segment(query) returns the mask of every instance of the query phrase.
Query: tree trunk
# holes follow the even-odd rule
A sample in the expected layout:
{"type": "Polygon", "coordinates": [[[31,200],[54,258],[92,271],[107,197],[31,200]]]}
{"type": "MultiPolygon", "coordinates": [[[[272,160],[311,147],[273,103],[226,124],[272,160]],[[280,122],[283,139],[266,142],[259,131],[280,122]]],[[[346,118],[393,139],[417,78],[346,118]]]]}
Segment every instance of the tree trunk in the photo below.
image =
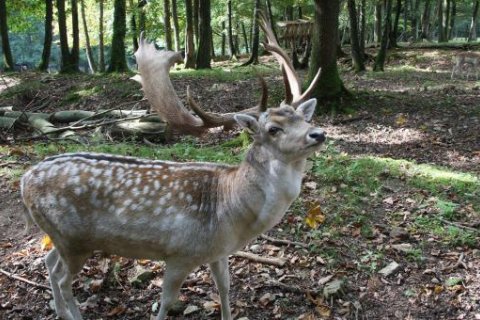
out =
{"type": "Polygon", "coordinates": [[[345,89],[339,75],[337,65],[337,54],[338,32],[339,21],[338,23],[340,7],[339,0],[315,0],[315,8],[314,31],[312,35],[312,51],[309,72],[309,80],[311,81],[316,74],[319,68],[321,68],[320,77],[312,95],[321,101],[325,98],[328,99],[336,99],[345,93],[345,89]]]}
{"type": "Polygon", "coordinates": [[[194,34],[192,4],[192,0],[185,0],[186,27],[185,38],[185,68],[195,68],[195,47],[194,34]]]}
{"type": "Polygon", "coordinates": [[[246,30],[244,22],[242,20],[241,25],[242,31],[244,42],[246,53],[249,53],[249,44],[246,30]]]}
{"type": "Polygon", "coordinates": [[[90,41],[87,24],[85,12],[85,7],[84,0],[80,0],[81,2],[81,14],[82,18],[85,37],[86,49],[86,54],[89,67],[92,73],[96,73],[96,65],[94,60],[93,53],[90,43],[90,41]]]}
{"type": "Polygon", "coordinates": [[[229,47],[229,59],[237,59],[233,36],[232,17],[232,2],[233,1],[229,0],[227,2],[227,23],[228,21],[227,30],[227,35],[229,47]]]}
{"type": "Polygon", "coordinates": [[[448,42],[449,38],[449,34],[450,18],[450,13],[451,1],[449,0],[445,0],[445,8],[444,21],[443,26],[444,24],[445,41],[448,42]]]}
{"type": "Polygon", "coordinates": [[[400,15],[402,7],[401,0],[397,0],[396,4],[395,15],[393,26],[390,31],[390,46],[388,47],[394,47],[394,48],[398,47],[397,41],[398,33],[398,28],[400,15]]]}
{"type": "Polygon", "coordinates": [[[447,41],[446,37],[445,28],[445,22],[444,11],[445,7],[444,6],[444,1],[446,0],[438,0],[437,5],[437,10],[438,30],[438,42],[445,42],[447,41]]]}
{"type": "Polygon", "coordinates": [[[212,38],[211,23],[211,19],[210,0],[199,0],[199,42],[198,51],[196,57],[196,69],[207,69],[211,68],[211,46],[212,38]]]}
{"type": "Polygon", "coordinates": [[[75,71],[74,67],[71,63],[70,52],[68,42],[67,28],[66,19],[65,4],[65,0],[57,0],[57,11],[58,17],[59,35],[60,41],[61,61],[60,72],[63,73],[71,72],[75,71]]]}
{"type": "Polygon", "coordinates": [[[456,11],[457,13],[456,6],[456,0],[452,0],[451,8],[450,21],[449,33],[448,38],[450,39],[448,40],[453,39],[454,36],[453,31],[455,27],[456,11]]]}
{"type": "Polygon", "coordinates": [[[173,46],[172,42],[171,27],[170,18],[171,20],[170,5],[170,0],[164,0],[163,2],[164,16],[164,22],[165,42],[165,48],[168,50],[172,50],[173,46]]]}
{"type": "Polygon", "coordinates": [[[477,21],[479,8],[479,0],[476,0],[474,6],[473,10],[472,17],[469,34],[468,37],[468,42],[475,41],[476,41],[477,37],[476,29],[477,25],[477,21]]]}
{"type": "Polygon", "coordinates": [[[382,36],[382,3],[381,1],[377,1],[375,5],[375,12],[374,31],[374,42],[375,44],[379,44],[381,40],[382,36]]]}
{"type": "Polygon", "coordinates": [[[138,10],[139,18],[138,23],[139,27],[138,28],[140,33],[145,31],[146,21],[146,16],[144,8],[147,3],[148,3],[147,0],[138,0],[138,10]]]}
{"type": "Polygon", "coordinates": [[[137,51],[139,47],[138,40],[138,34],[136,19],[136,13],[137,9],[134,5],[133,0],[129,0],[130,14],[130,28],[132,40],[133,50],[135,52],[137,51]]]}
{"type": "MultiPolygon", "coordinates": [[[[272,30],[276,40],[277,40],[278,43],[278,38],[276,30],[275,23],[272,10],[271,0],[266,0],[266,8],[268,17],[271,27],[272,30]]],[[[299,7],[299,12],[301,16],[301,7],[299,7]]]]}
{"type": "Polygon", "coordinates": [[[72,47],[70,55],[71,63],[74,69],[73,71],[77,72],[79,69],[79,57],[80,53],[79,42],[79,24],[78,9],[78,5],[77,0],[71,0],[71,4],[72,26],[72,47]]]}
{"type": "Polygon", "coordinates": [[[420,5],[421,0],[411,0],[415,2],[413,3],[415,4],[411,5],[411,21],[413,33],[413,40],[417,41],[416,40],[418,39],[419,29],[419,25],[418,21],[419,21],[418,17],[420,5]]]}
{"type": "Polygon", "coordinates": [[[224,57],[226,56],[226,45],[227,37],[226,35],[228,31],[226,25],[225,20],[222,20],[221,26],[222,30],[221,35],[221,56],[224,57]]]}
{"type": "Polygon", "coordinates": [[[194,33],[194,37],[195,45],[198,46],[199,44],[199,8],[200,4],[199,1],[201,0],[193,0],[193,19],[194,33]]]}
{"type": "Polygon", "coordinates": [[[360,29],[359,40],[360,52],[364,54],[365,52],[365,44],[366,24],[366,0],[361,0],[360,19],[360,29]]]}
{"type": "Polygon", "coordinates": [[[172,11],[173,25],[174,39],[175,47],[175,51],[180,51],[181,45],[180,34],[180,30],[178,17],[178,13],[177,0],[172,0],[172,11]]]}
{"type": "Polygon", "coordinates": [[[99,55],[98,59],[99,59],[98,71],[101,72],[105,72],[105,65],[104,44],[104,31],[103,22],[104,8],[103,4],[104,0],[99,0],[99,36],[98,34],[99,40],[99,46],[98,51],[99,49],[99,55]]]}
{"type": "Polygon", "coordinates": [[[41,71],[45,71],[48,69],[51,52],[52,34],[53,10],[53,0],[46,0],[45,3],[46,7],[45,8],[45,26],[44,24],[45,31],[44,42],[41,62],[38,68],[41,71]]]}
{"type": "Polygon", "coordinates": [[[107,72],[123,72],[128,71],[128,67],[126,59],[125,48],[125,42],[124,42],[126,31],[126,0],[114,0],[114,11],[113,32],[111,50],[111,58],[110,65],[107,72]]]}
{"type": "Polygon", "coordinates": [[[259,46],[259,31],[258,18],[260,7],[260,0],[255,0],[254,11],[253,9],[252,30],[253,35],[252,33],[251,53],[248,61],[243,64],[242,65],[242,66],[246,66],[252,64],[258,64],[259,46]]]}
{"type": "Polygon", "coordinates": [[[430,0],[426,0],[423,13],[422,16],[422,27],[421,38],[424,39],[430,40],[430,9],[431,11],[430,4],[430,0]]]}
{"type": "Polygon", "coordinates": [[[351,53],[355,72],[357,73],[365,71],[364,58],[364,54],[361,50],[359,42],[358,31],[358,27],[356,7],[355,0],[348,0],[347,3],[348,8],[350,25],[351,47],[351,53]]]}
{"type": "Polygon", "coordinates": [[[374,66],[372,71],[384,71],[384,65],[388,46],[389,36],[391,24],[391,20],[392,0],[386,0],[386,8],[385,17],[384,32],[382,36],[382,40],[380,49],[376,57],[374,66]]]}

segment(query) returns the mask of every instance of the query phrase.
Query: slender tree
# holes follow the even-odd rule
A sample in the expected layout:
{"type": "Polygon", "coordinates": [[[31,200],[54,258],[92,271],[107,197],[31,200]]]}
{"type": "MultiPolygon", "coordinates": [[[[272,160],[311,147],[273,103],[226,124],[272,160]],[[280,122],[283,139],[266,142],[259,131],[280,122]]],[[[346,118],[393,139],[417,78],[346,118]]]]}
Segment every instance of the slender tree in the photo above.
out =
{"type": "Polygon", "coordinates": [[[81,9],[81,13],[85,38],[86,50],[86,54],[89,67],[91,72],[94,73],[96,72],[96,64],[94,59],[93,52],[90,42],[90,40],[87,23],[86,19],[85,8],[84,0],[80,0],[81,9]]]}
{"type": "Polygon", "coordinates": [[[194,38],[196,46],[198,46],[199,40],[199,7],[200,3],[198,2],[201,0],[193,0],[193,12],[192,10],[193,16],[194,36],[194,38]]]}
{"type": "Polygon", "coordinates": [[[253,9],[252,30],[252,34],[251,49],[250,56],[247,62],[241,65],[244,66],[252,64],[258,64],[259,46],[259,30],[258,19],[260,7],[260,0],[255,0],[254,11],[253,9]]]}
{"type": "Polygon", "coordinates": [[[375,5],[375,12],[374,31],[374,40],[375,44],[376,44],[380,43],[382,36],[382,1],[377,1],[375,5]]]}
{"type": "Polygon", "coordinates": [[[422,16],[422,27],[421,38],[424,39],[430,40],[431,39],[430,34],[430,14],[431,6],[430,8],[431,0],[426,0],[422,16]]]}
{"type": "Polygon", "coordinates": [[[472,13],[472,17],[468,39],[469,42],[474,41],[476,41],[477,37],[476,29],[477,27],[477,20],[478,16],[479,6],[480,1],[478,0],[476,0],[474,4],[473,10],[472,13]]]}
{"type": "Polygon", "coordinates": [[[446,42],[447,40],[447,36],[445,31],[446,23],[444,15],[445,13],[445,9],[444,2],[447,0],[438,0],[437,5],[437,10],[438,30],[438,42],[446,42]]]}
{"type": "Polygon", "coordinates": [[[340,5],[339,0],[315,0],[315,7],[314,30],[312,37],[312,50],[311,59],[309,67],[309,80],[312,81],[319,68],[321,68],[320,78],[315,87],[312,95],[322,101],[322,99],[336,99],[346,93],[342,80],[340,78],[337,65],[337,51],[339,20],[340,5]]]}
{"type": "Polygon", "coordinates": [[[393,22],[393,26],[390,28],[390,32],[389,37],[390,37],[389,42],[389,48],[394,47],[394,48],[398,47],[397,41],[399,21],[402,8],[402,4],[401,0],[397,0],[396,2],[395,13],[395,17],[393,22]]]}
{"type": "Polygon", "coordinates": [[[381,44],[380,49],[376,57],[374,66],[372,71],[384,71],[384,65],[388,46],[389,36],[391,24],[391,20],[392,0],[386,0],[386,5],[385,20],[384,27],[381,44]]]}
{"type": "Polygon", "coordinates": [[[248,38],[244,22],[242,21],[241,20],[241,25],[243,37],[244,44],[246,53],[249,53],[249,45],[248,38]]]}
{"type": "Polygon", "coordinates": [[[72,63],[72,59],[69,47],[68,41],[67,26],[65,4],[65,0],[57,0],[57,11],[58,17],[59,35],[60,41],[61,61],[60,72],[65,73],[78,71],[74,63],[72,63]]]}
{"type": "Polygon", "coordinates": [[[195,44],[194,38],[193,15],[193,7],[192,0],[185,0],[186,25],[185,40],[185,68],[195,68],[195,44]]]}
{"type": "Polygon", "coordinates": [[[104,18],[103,20],[104,12],[104,0],[98,0],[99,4],[99,35],[98,33],[99,40],[99,44],[98,49],[99,53],[98,62],[98,71],[101,72],[105,72],[105,65],[104,44],[104,18]]]}
{"type": "Polygon", "coordinates": [[[231,0],[227,0],[227,23],[228,21],[227,30],[227,35],[229,47],[229,58],[232,59],[237,59],[233,36],[232,15],[232,2],[231,0]]]}
{"type": "Polygon", "coordinates": [[[366,18],[367,20],[366,13],[366,0],[361,0],[360,19],[360,29],[359,40],[360,52],[363,53],[365,52],[365,44],[366,24],[366,18]]]}
{"type": "Polygon", "coordinates": [[[44,38],[44,42],[41,61],[38,69],[41,71],[45,71],[48,69],[51,52],[52,34],[53,12],[53,0],[45,0],[45,20],[44,31],[45,35],[44,38]]]}
{"type": "Polygon", "coordinates": [[[452,0],[451,8],[450,21],[449,34],[448,38],[452,40],[454,36],[453,31],[455,27],[456,13],[457,13],[456,0],[452,0]]]}
{"type": "Polygon", "coordinates": [[[175,51],[180,51],[181,44],[180,37],[180,30],[178,16],[178,11],[177,0],[172,0],[172,11],[173,27],[174,39],[175,51]]]}
{"type": "Polygon", "coordinates": [[[357,16],[355,0],[348,0],[347,3],[349,15],[350,25],[351,47],[351,52],[353,63],[354,69],[356,73],[360,72],[365,71],[364,58],[364,54],[361,49],[359,42],[359,37],[357,16]]]}
{"type": "Polygon", "coordinates": [[[114,11],[113,32],[112,39],[110,64],[107,72],[123,72],[128,71],[128,67],[126,59],[125,46],[126,24],[126,0],[114,0],[114,11]]]}
{"type": "Polygon", "coordinates": [[[138,5],[137,8],[136,8],[133,2],[133,0],[129,0],[130,16],[130,31],[132,39],[133,49],[135,53],[138,49],[139,47],[138,40],[138,36],[139,34],[137,28],[136,15],[137,17],[137,11],[138,5]]]}
{"type": "Polygon", "coordinates": [[[210,0],[199,0],[199,42],[198,49],[196,57],[196,69],[204,69],[211,68],[211,40],[212,42],[211,19],[210,0]]]}
{"type": "Polygon", "coordinates": [[[171,36],[172,30],[170,20],[171,20],[170,5],[170,0],[164,0],[163,2],[164,16],[164,23],[165,43],[165,48],[168,50],[172,50],[173,46],[172,41],[172,34],[171,36]]]}
{"type": "Polygon", "coordinates": [[[80,39],[79,28],[78,2],[77,0],[71,0],[71,6],[72,28],[72,47],[70,55],[71,63],[74,69],[74,71],[78,71],[79,68],[80,54],[79,37],[80,39]]]}

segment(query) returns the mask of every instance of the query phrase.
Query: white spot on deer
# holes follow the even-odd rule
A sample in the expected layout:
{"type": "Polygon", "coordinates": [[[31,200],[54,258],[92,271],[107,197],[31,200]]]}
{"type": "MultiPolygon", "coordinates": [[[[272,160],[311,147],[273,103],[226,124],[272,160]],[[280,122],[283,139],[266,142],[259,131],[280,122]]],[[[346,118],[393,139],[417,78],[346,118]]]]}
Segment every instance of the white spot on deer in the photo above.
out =
{"type": "Polygon", "coordinates": [[[159,215],[163,210],[163,208],[161,207],[156,207],[153,212],[155,216],[156,215],[159,215]]]}
{"type": "Polygon", "coordinates": [[[80,186],[76,187],[75,186],[74,191],[75,195],[80,196],[84,191],[84,189],[80,186]]]}
{"type": "Polygon", "coordinates": [[[64,207],[64,208],[68,207],[68,202],[67,198],[63,197],[60,197],[59,202],[60,206],[64,207]]]}
{"type": "Polygon", "coordinates": [[[168,192],[165,197],[166,197],[167,200],[170,200],[172,197],[172,193],[170,192],[168,192]]]}
{"type": "Polygon", "coordinates": [[[184,180],[183,182],[183,186],[185,186],[185,187],[189,184],[189,180],[184,180]]]}
{"type": "Polygon", "coordinates": [[[133,202],[132,199],[126,199],[123,203],[124,206],[127,207],[133,202]]]}
{"type": "Polygon", "coordinates": [[[162,207],[163,206],[165,205],[167,201],[166,196],[164,196],[159,199],[159,203],[162,207]]]}
{"type": "Polygon", "coordinates": [[[163,175],[162,178],[164,180],[168,180],[169,175],[168,177],[168,175],[163,175]]]}
{"type": "Polygon", "coordinates": [[[182,200],[183,199],[185,195],[184,192],[180,192],[179,195],[179,199],[182,200]]]}
{"type": "Polygon", "coordinates": [[[112,204],[113,205],[110,205],[108,209],[109,213],[111,213],[111,214],[115,213],[115,212],[117,208],[116,206],[112,204]]]}
{"type": "Polygon", "coordinates": [[[148,194],[150,189],[149,186],[150,185],[145,185],[142,192],[143,192],[144,195],[147,195],[148,194]]]}
{"type": "Polygon", "coordinates": [[[188,194],[186,196],[186,201],[190,204],[191,203],[193,199],[192,195],[188,194]]]}
{"type": "Polygon", "coordinates": [[[141,177],[140,176],[135,179],[135,183],[136,185],[140,185],[142,181],[141,177]]]}
{"type": "Polygon", "coordinates": [[[154,186],[155,190],[160,190],[161,186],[160,182],[157,180],[154,181],[154,186]]]}
{"type": "Polygon", "coordinates": [[[147,202],[146,200],[144,204],[145,206],[146,207],[151,207],[153,205],[153,201],[151,200],[147,200],[147,202]]]}
{"type": "Polygon", "coordinates": [[[129,188],[133,185],[133,181],[130,179],[128,179],[125,183],[125,187],[128,188],[129,188]]]}

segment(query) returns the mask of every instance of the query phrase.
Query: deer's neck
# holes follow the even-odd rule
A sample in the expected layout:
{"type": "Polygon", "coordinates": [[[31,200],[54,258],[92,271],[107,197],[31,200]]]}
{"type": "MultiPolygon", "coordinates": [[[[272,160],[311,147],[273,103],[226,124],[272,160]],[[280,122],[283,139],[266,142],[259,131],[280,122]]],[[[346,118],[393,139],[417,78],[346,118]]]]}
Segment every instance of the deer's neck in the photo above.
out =
{"type": "Polygon", "coordinates": [[[222,209],[224,216],[231,228],[233,233],[237,235],[240,242],[247,241],[277,224],[283,216],[287,209],[300,193],[302,175],[305,168],[306,159],[292,163],[286,163],[274,158],[266,148],[254,145],[249,151],[245,159],[237,170],[230,172],[221,183],[222,192],[225,196],[222,209]]]}

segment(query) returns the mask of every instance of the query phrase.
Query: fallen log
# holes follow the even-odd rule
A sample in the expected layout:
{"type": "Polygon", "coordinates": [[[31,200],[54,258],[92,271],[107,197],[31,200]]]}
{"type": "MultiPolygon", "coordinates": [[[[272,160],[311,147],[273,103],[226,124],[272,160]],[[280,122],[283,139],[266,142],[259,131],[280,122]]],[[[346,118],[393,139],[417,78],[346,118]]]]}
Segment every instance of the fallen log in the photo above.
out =
{"type": "Polygon", "coordinates": [[[14,125],[16,121],[16,119],[15,118],[5,117],[1,116],[0,119],[0,129],[6,130],[10,130],[14,125]]]}

